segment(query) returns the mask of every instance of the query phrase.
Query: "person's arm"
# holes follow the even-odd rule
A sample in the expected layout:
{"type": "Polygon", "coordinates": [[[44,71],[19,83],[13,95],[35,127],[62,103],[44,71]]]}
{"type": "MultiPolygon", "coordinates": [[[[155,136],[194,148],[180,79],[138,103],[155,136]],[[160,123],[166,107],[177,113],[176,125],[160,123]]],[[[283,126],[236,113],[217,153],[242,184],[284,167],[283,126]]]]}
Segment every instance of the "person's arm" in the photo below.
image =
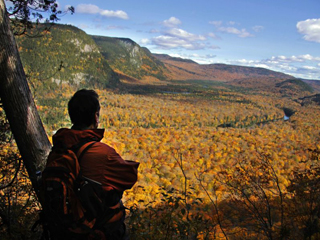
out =
{"type": "Polygon", "coordinates": [[[107,185],[111,185],[115,189],[119,191],[123,191],[131,188],[136,183],[138,175],[138,169],[139,163],[137,162],[122,159],[122,157],[112,148],[108,146],[108,150],[107,159],[105,163],[104,175],[107,185]]]}

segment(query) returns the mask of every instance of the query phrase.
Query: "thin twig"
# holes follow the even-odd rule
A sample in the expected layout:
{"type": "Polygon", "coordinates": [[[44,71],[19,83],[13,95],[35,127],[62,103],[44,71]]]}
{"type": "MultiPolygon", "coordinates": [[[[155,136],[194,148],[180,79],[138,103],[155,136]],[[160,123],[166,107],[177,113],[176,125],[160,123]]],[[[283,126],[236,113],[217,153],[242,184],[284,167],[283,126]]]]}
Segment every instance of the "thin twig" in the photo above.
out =
{"type": "Polygon", "coordinates": [[[0,185],[0,190],[2,190],[11,186],[12,186],[12,185],[17,177],[18,173],[20,170],[21,166],[22,158],[17,159],[19,160],[18,166],[16,170],[15,174],[11,181],[6,185],[0,185]]]}
{"type": "Polygon", "coordinates": [[[198,180],[201,187],[205,192],[209,199],[213,205],[217,215],[218,224],[223,234],[227,240],[228,240],[228,237],[226,232],[225,232],[223,227],[222,226],[222,221],[220,217],[219,210],[217,204],[217,195],[216,197],[216,202],[215,202],[210,195],[205,187],[203,186],[201,178],[195,174],[196,179],[198,180]]]}

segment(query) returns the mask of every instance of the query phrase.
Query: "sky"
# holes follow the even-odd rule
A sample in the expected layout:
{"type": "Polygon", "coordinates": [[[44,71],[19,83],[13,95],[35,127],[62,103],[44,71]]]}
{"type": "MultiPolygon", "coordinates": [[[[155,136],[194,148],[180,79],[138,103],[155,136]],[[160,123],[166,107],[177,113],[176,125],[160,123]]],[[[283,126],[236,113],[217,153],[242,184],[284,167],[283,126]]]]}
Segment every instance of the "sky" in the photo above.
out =
{"type": "Polygon", "coordinates": [[[129,38],[141,46],[146,47],[153,53],[161,53],[176,57],[191,59],[201,64],[221,63],[248,66],[261,67],[289,74],[299,78],[320,80],[320,0],[134,0],[58,0],[59,7],[62,11],[71,5],[75,8],[75,14],[66,13],[58,23],[73,25],[92,35],[129,38]]]}

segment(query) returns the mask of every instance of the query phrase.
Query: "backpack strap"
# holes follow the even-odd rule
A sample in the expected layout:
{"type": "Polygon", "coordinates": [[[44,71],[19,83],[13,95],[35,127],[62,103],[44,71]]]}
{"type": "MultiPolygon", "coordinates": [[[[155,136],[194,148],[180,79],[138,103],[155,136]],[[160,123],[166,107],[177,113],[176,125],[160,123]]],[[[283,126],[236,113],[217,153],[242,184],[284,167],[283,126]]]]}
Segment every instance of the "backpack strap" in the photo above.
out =
{"type": "Polygon", "coordinates": [[[97,138],[85,138],[81,140],[81,141],[74,145],[70,148],[76,155],[80,163],[80,160],[83,156],[84,154],[88,149],[91,146],[95,143],[99,141],[97,138]]]}
{"type": "MultiPolygon", "coordinates": [[[[81,160],[84,155],[90,147],[96,143],[96,141],[93,141],[89,142],[81,142],[76,145],[74,145],[71,149],[76,155],[78,160],[79,166],[81,161],[81,160]]],[[[77,180],[78,179],[79,180],[83,178],[82,174],[82,170],[80,166],[80,168],[77,180]]]]}
{"type": "MultiPolygon", "coordinates": [[[[97,229],[103,228],[104,225],[108,223],[112,223],[116,221],[118,221],[123,218],[125,214],[124,211],[126,209],[123,205],[121,199],[118,203],[113,206],[106,207],[103,214],[102,215],[103,217],[97,220],[96,224],[94,228],[97,229]]],[[[71,148],[72,152],[73,150],[77,156],[80,165],[80,162],[82,158],[89,148],[97,142],[98,141],[96,141],[92,139],[83,139],[85,140],[81,142],[71,148]]],[[[81,168],[80,167],[79,177],[83,177],[82,174],[81,168]]],[[[87,179],[87,180],[92,181],[91,179],[87,179]]]]}
{"type": "Polygon", "coordinates": [[[86,153],[89,148],[97,142],[95,141],[91,141],[93,142],[88,142],[81,145],[78,149],[73,149],[73,148],[70,150],[74,151],[77,156],[79,163],[80,165],[80,161],[85,153],[86,153]]]}

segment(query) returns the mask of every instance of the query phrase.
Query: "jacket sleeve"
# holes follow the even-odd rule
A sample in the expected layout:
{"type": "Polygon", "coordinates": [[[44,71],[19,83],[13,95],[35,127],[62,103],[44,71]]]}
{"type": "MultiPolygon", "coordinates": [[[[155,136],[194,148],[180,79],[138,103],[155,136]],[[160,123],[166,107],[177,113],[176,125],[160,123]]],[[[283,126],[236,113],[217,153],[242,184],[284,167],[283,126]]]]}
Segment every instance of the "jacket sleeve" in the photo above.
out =
{"type": "Polygon", "coordinates": [[[122,158],[113,148],[109,147],[108,152],[107,160],[106,161],[106,165],[107,165],[104,172],[104,177],[106,181],[106,185],[110,185],[111,186],[117,190],[122,191],[132,188],[132,186],[136,183],[138,176],[138,169],[139,163],[137,162],[122,159],[122,158]]]}
{"type": "Polygon", "coordinates": [[[124,160],[113,148],[103,143],[99,142],[99,143],[93,145],[86,153],[83,157],[80,163],[83,175],[98,182],[102,184],[103,189],[107,191],[115,189],[115,190],[122,191],[129,189],[136,183],[138,176],[138,169],[139,163],[137,162],[124,160]]]}

